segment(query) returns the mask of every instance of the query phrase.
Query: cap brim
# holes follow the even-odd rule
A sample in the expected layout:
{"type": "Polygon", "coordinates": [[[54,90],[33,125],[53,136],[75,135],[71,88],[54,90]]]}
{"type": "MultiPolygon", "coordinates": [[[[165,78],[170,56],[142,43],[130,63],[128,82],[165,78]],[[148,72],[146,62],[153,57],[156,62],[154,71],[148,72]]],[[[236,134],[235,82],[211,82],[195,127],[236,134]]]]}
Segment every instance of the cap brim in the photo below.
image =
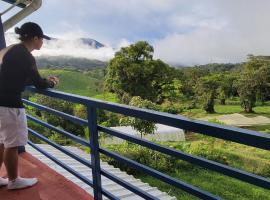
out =
{"type": "Polygon", "coordinates": [[[51,37],[47,36],[48,35],[43,35],[42,37],[47,40],[51,40],[51,37]]]}

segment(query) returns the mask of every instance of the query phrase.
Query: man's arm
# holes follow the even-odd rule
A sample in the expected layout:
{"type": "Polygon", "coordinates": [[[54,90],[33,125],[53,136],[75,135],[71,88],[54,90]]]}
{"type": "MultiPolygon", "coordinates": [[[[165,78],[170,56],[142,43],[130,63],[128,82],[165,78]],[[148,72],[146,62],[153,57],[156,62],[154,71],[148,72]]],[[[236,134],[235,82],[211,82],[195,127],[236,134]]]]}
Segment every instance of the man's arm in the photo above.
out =
{"type": "Polygon", "coordinates": [[[52,88],[55,86],[54,82],[50,80],[45,79],[47,78],[42,78],[39,73],[34,58],[33,59],[31,62],[31,64],[28,70],[28,74],[27,85],[34,85],[37,89],[41,89],[52,88]]]}

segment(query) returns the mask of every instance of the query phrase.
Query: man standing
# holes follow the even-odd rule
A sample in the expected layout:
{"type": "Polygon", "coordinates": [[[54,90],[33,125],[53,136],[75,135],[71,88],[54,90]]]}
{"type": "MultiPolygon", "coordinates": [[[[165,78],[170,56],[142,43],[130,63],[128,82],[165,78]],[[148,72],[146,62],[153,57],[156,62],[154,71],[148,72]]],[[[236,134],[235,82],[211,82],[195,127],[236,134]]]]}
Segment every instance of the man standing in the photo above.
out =
{"type": "Polygon", "coordinates": [[[46,79],[41,78],[36,65],[35,59],[31,53],[34,50],[39,50],[43,44],[43,39],[50,39],[48,36],[44,35],[42,30],[38,24],[31,22],[29,22],[22,25],[21,28],[16,28],[15,32],[19,35],[20,43],[7,47],[0,52],[1,65],[0,74],[0,169],[3,162],[5,164],[8,176],[8,180],[0,177],[0,186],[7,185],[8,189],[20,189],[32,186],[39,181],[35,178],[23,178],[18,175],[18,147],[23,146],[27,144],[28,136],[27,123],[25,111],[21,97],[21,95],[26,85],[34,85],[37,89],[53,88],[59,81],[57,77],[49,77],[46,79]]]}

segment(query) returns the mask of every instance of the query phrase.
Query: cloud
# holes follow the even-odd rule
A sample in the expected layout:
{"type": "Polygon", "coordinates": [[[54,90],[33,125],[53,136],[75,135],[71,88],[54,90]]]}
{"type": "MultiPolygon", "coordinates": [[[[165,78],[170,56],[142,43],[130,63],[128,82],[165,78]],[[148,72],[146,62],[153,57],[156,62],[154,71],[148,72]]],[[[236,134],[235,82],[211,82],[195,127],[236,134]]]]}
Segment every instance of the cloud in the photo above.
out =
{"type": "MultiPolygon", "coordinates": [[[[270,28],[270,14],[269,10],[270,4],[270,0],[262,0],[258,1],[250,0],[206,0],[202,1],[196,0],[122,0],[115,1],[101,0],[78,0],[75,4],[73,0],[66,0],[64,4],[62,0],[46,0],[38,11],[26,19],[38,22],[48,34],[53,33],[60,38],[66,38],[75,36],[79,37],[89,37],[99,41],[107,45],[107,49],[100,50],[99,56],[103,59],[109,58],[114,55],[114,50],[140,40],[146,40],[155,47],[155,57],[160,58],[169,63],[178,63],[186,65],[201,64],[212,62],[240,62],[246,59],[246,54],[265,55],[270,55],[270,42],[269,38],[270,28]]],[[[87,56],[96,54],[96,51],[91,50],[86,50],[80,46],[81,51],[77,52],[87,56]]],[[[63,44],[63,48],[62,52],[70,52],[73,48],[68,48],[63,44]]]]}
{"type": "Polygon", "coordinates": [[[127,47],[133,43],[131,42],[126,39],[121,39],[123,40],[120,40],[119,44],[117,46],[116,50],[119,50],[123,47],[127,47]]]}
{"type": "Polygon", "coordinates": [[[155,49],[155,57],[171,63],[175,63],[187,65],[200,64],[204,64],[212,62],[243,62],[246,58],[247,54],[262,55],[270,55],[270,42],[269,37],[270,29],[269,14],[270,1],[233,1],[221,1],[206,1],[204,5],[193,7],[193,10],[198,10],[197,14],[190,13],[186,16],[176,15],[171,17],[169,21],[174,30],[161,39],[158,39],[153,42],[155,49]],[[181,33],[180,29],[185,30],[181,33]],[[212,2],[209,8],[209,2],[212,2]]]}
{"type": "MultiPolygon", "coordinates": [[[[84,36],[83,32],[79,33],[78,32],[75,36],[73,31],[72,33],[67,33],[60,39],[56,41],[54,40],[46,41],[45,39],[44,42],[42,49],[38,51],[33,51],[33,55],[36,56],[68,56],[84,58],[91,59],[95,59],[103,61],[107,61],[112,58],[114,57],[115,51],[112,47],[105,47],[107,46],[97,49],[92,47],[84,43],[76,37],[79,36],[84,36]]],[[[16,35],[10,32],[6,34],[6,39],[7,45],[9,45],[20,42],[19,41],[16,35]]]]}
{"type": "MultiPolygon", "coordinates": [[[[32,52],[34,56],[68,56],[82,58],[90,59],[94,59],[102,61],[108,61],[114,57],[115,52],[119,50],[123,47],[129,46],[132,43],[126,39],[121,39],[115,48],[105,44],[105,47],[99,48],[97,49],[81,41],[80,38],[88,38],[87,33],[82,30],[78,29],[78,30],[71,32],[67,32],[61,35],[55,34],[49,35],[53,38],[57,38],[59,40],[43,40],[44,42],[41,50],[32,52]]],[[[5,35],[7,46],[13,44],[20,42],[17,35],[14,33],[14,29],[10,29],[5,35]]]]}
{"type": "Polygon", "coordinates": [[[217,63],[240,62],[244,60],[247,54],[251,53],[252,47],[248,44],[241,38],[237,36],[232,32],[211,30],[202,28],[196,31],[192,32],[188,34],[175,34],[169,35],[165,38],[154,43],[155,51],[155,57],[163,60],[170,63],[187,65],[202,64],[217,62],[217,63]]]}
{"type": "Polygon", "coordinates": [[[73,40],[62,40],[45,42],[44,45],[41,50],[37,51],[34,51],[33,55],[38,56],[59,56],[63,55],[68,56],[85,58],[90,59],[94,59],[103,61],[107,61],[113,57],[115,52],[114,52],[113,48],[109,47],[104,47],[97,49],[93,48],[86,44],[83,44],[80,40],[76,39],[71,39],[73,40]]]}

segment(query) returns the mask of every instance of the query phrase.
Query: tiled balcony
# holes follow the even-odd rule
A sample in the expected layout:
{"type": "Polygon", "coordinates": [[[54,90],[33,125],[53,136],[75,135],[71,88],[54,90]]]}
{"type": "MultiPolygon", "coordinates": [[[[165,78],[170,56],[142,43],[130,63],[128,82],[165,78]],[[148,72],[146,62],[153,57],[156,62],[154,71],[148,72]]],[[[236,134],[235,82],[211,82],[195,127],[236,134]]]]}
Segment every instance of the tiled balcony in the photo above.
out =
{"type": "MultiPolygon", "coordinates": [[[[75,200],[73,199],[82,200],[91,200],[93,199],[88,193],[72,182],[67,179],[63,176],[52,169],[28,153],[22,153],[19,157],[19,174],[23,177],[37,177],[39,181],[38,184],[30,188],[19,190],[10,191],[5,187],[0,187],[0,199],[3,200],[75,200]]],[[[2,176],[6,176],[6,172],[3,164],[0,174],[2,176]]]]}

